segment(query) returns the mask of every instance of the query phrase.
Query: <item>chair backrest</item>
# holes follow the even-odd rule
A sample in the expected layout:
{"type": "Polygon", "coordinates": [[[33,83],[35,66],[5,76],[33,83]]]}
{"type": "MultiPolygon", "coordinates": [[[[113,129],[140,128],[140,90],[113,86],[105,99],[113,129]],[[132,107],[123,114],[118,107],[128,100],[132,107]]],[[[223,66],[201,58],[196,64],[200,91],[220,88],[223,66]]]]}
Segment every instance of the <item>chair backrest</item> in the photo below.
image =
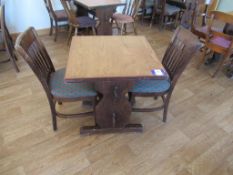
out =
{"type": "Polygon", "coordinates": [[[73,6],[72,2],[74,1],[71,0],[60,0],[63,7],[68,17],[68,19],[69,23],[77,25],[75,24],[77,24],[76,15],[76,11],[72,8],[73,6]]]}
{"type": "Polygon", "coordinates": [[[35,74],[42,84],[48,95],[49,92],[50,93],[48,82],[49,82],[50,74],[55,71],[53,64],[49,56],[45,47],[39,38],[34,28],[32,26],[23,33],[19,35],[16,41],[15,47],[18,53],[21,55],[31,68],[35,74]]]}
{"type": "Polygon", "coordinates": [[[165,11],[166,0],[154,0],[154,9],[155,13],[159,13],[163,15],[164,15],[165,11]]]}
{"type": "Polygon", "coordinates": [[[192,27],[194,19],[194,14],[198,4],[197,0],[189,0],[191,1],[187,1],[186,4],[186,8],[182,16],[181,23],[181,24],[184,28],[189,29],[192,27]]]}
{"type": "Polygon", "coordinates": [[[195,53],[200,47],[200,43],[196,36],[195,36],[188,30],[182,27],[178,27],[175,32],[167,49],[163,58],[162,63],[164,67],[169,75],[173,87],[174,87],[176,82],[195,53]]]}
{"type": "Polygon", "coordinates": [[[5,18],[5,5],[2,5],[1,8],[1,28],[3,40],[5,44],[5,46],[7,53],[11,59],[16,60],[15,50],[13,40],[10,34],[6,25],[5,18]]]}
{"type": "Polygon", "coordinates": [[[142,3],[142,0],[126,0],[126,4],[123,10],[123,14],[125,14],[133,17],[134,18],[135,18],[140,7],[142,3]]]}
{"type": "Polygon", "coordinates": [[[56,17],[54,10],[52,5],[51,0],[44,0],[45,6],[49,14],[50,18],[55,19],[56,17]]]}

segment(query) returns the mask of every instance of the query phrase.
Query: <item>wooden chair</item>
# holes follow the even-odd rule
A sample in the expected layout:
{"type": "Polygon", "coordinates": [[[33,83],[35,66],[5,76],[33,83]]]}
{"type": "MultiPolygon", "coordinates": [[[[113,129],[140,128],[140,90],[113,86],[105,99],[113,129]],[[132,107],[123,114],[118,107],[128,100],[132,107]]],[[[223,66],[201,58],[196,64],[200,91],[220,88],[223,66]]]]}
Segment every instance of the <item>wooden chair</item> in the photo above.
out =
{"type": "Polygon", "coordinates": [[[44,0],[45,5],[49,15],[50,19],[50,31],[49,35],[52,35],[53,33],[53,29],[55,29],[55,33],[54,40],[55,41],[57,40],[58,30],[58,23],[63,22],[67,22],[68,20],[67,16],[64,10],[54,10],[53,6],[52,5],[51,0],[44,0]],[[55,23],[55,28],[53,24],[55,23]]]}
{"type": "Polygon", "coordinates": [[[93,19],[88,16],[82,16],[76,17],[76,13],[72,8],[71,0],[61,0],[61,2],[63,6],[68,17],[69,25],[69,29],[68,44],[70,43],[71,39],[73,34],[72,34],[75,29],[75,34],[78,34],[78,29],[82,29],[80,28],[86,29],[91,28],[94,36],[95,34],[96,36],[96,28],[98,27],[99,23],[100,22],[93,19]]]}
{"type": "MultiPolygon", "coordinates": [[[[192,25],[191,30],[193,34],[194,34],[198,37],[204,42],[205,39],[207,34],[208,34],[207,31],[208,31],[207,20],[209,18],[211,11],[216,10],[217,6],[217,1],[215,0],[211,0],[209,4],[206,4],[206,1],[204,0],[191,0],[195,2],[196,1],[196,6],[194,12],[193,10],[192,25]]],[[[215,27],[213,28],[216,30],[222,30],[215,27]]]]}
{"type": "Polygon", "coordinates": [[[134,34],[137,35],[137,31],[136,29],[135,22],[137,14],[138,11],[141,5],[142,1],[143,0],[126,0],[126,4],[124,8],[122,13],[117,13],[113,14],[112,19],[112,24],[115,21],[116,24],[118,29],[120,29],[121,35],[126,34],[127,32],[127,25],[129,24],[133,24],[134,34]],[[121,25],[121,27],[118,26],[121,25]]]}
{"type": "Polygon", "coordinates": [[[168,104],[174,88],[178,79],[191,59],[195,53],[199,48],[199,41],[191,32],[186,29],[182,27],[178,27],[175,32],[163,58],[162,63],[165,69],[168,74],[168,79],[164,80],[141,80],[135,83],[129,94],[129,99],[132,105],[134,104],[135,97],[141,96],[142,97],[153,97],[157,100],[157,97],[161,97],[164,103],[160,106],[152,108],[132,108],[133,111],[138,112],[150,112],[163,109],[163,121],[165,122],[167,118],[168,104]]]}
{"type": "Polygon", "coordinates": [[[197,0],[191,0],[187,2],[186,3],[186,8],[183,13],[181,20],[180,25],[187,29],[191,29],[193,26],[194,17],[196,8],[197,8],[197,0]]]}
{"type": "Polygon", "coordinates": [[[56,71],[52,62],[43,44],[38,37],[34,28],[31,27],[28,29],[17,38],[16,45],[16,49],[20,55],[21,55],[31,68],[41,83],[46,93],[50,106],[52,117],[52,121],[53,129],[57,131],[57,122],[56,117],[61,117],[65,118],[77,116],[86,114],[90,114],[92,112],[88,112],[76,114],[62,114],[56,111],[55,105],[57,101],[60,105],[63,102],[70,102],[80,100],[90,100],[94,102],[97,94],[93,88],[92,84],[82,83],[64,83],[64,79],[65,69],[61,69],[56,71]]]}
{"type": "Polygon", "coordinates": [[[165,25],[175,24],[175,26],[177,25],[177,21],[179,16],[179,13],[181,9],[175,6],[170,5],[166,3],[166,0],[155,0],[154,3],[154,7],[151,21],[150,26],[151,28],[152,26],[156,16],[159,16],[159,20],[160,28],[162,29],[164,26],[165,25]],[[176,20],[171,21],[173,17],[176,20]]]}
{"type": "Polygon", "coordinates": [[[232,15],[223,12],[217,11],[213,11],[212,14],[212,18],[208,26],[208,34],[206,38],[205,45],[205,46],[202,57],[201,57],[197,67],[198,69],[200,66],[205,60],[206,53],[208,50],[209,49],[213,52],[221,54],[223,58],[220,60],[219,65],[218,65],[216,70],[212,76],[214,78],[223,65],[227,58],[229,58],[233,52],[233,36],[231,36],[222,32],[217,31],[213,29],[213,25],[214,21],[219,21],[230,24],[233,24],[233,20],[232,15]]]}
{"type": "MultiPolygon", "coordinates": [[[[19,73],[19,69],[16,63],[17,57],[14,46],[13,40],[7,28],[5,21],[5,5],[2,5],[1,8],[1,30],[3,42],[4,42],[6,51],[10,61],[11,61],[11,62],[13,66],[17,73],[18,71],[19,73]]],[[[6,60],[2,62],[6,62],[9,60],[6,60]]]]}
{"type": "Polygon", "coordinates": [[[140,7],[137,13],[140,15],[141,15],[141,18],[143,24],[145,18],[151,18],[153,12],[154,4],[154,0],[142,0],[141,6],[140,7]]]}

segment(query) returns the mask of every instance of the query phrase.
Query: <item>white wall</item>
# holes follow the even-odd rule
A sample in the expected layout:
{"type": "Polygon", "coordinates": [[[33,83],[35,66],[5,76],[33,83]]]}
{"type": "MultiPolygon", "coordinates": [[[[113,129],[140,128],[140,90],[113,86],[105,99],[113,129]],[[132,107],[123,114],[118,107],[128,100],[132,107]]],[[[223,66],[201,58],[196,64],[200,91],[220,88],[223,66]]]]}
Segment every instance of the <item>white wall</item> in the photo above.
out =
{"type": "Polygon", "coordinates": [[[219,5],[218,8],[220,11],[226,11],[224,12],[233,11],[233,0],[221,0],[219,5]]]}
{"type": "MultiPolygon", "coordinates": [[[[11,33],[20,32],[24,31],[26,29],[30,26],[34,26],[36,29],[40,29],[49,28],[50,24],[48,13],[45,7],[44,2],[43,0],[5,0],[6,22],[9,29],[11,33]]],[[[53,0],[54,7],[57,9],[61,9],[62,8],[60,2],[60,0],[53,0]]]]}

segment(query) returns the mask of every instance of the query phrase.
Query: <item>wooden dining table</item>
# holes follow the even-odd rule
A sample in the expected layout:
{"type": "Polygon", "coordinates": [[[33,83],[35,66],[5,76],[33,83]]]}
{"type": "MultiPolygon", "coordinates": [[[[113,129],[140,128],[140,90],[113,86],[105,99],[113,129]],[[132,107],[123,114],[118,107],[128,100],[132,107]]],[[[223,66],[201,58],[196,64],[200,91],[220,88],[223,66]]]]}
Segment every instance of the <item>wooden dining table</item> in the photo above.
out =
{"type": "Polygon", "coordinates": [[[116,7],[120,5],[125,5],[125,0],[75,0],[76,3],[79,7],[84,8],[91,11],[95,11],[96,17],[98,17],[100,24],[98,28],[97,29],[97,34],[100,35],[112,35],[112,24],[110,23],[110,19],[115,11],[116,11],[116,7]]]}
{"type": "Polygon", "coordinates": [[[151,47],[147,40],[144,36],[74,36],[70,48],[68,61],[66,69],[65,80],[66,83],[73,83],[86,82],[93,83],[95,88],[99,95],[97,103],[94,108],[95,118],[95,126],[83,126],[80,131],[81,134],[103,132],[111,132],[142,131],[144,127],[140,124],[134,124],[130,123],[131,105],[128,99],[128,93],[136,81],[144,79],[165,79],[168,77],[164,68],[153,49],[151,47]]]}

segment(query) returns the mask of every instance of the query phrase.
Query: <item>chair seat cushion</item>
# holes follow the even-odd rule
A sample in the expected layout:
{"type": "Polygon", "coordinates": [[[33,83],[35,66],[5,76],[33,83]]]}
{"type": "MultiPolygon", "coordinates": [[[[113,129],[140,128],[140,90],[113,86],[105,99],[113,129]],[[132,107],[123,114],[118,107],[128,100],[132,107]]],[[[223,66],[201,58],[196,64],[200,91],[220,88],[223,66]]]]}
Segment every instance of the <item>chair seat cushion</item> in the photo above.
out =
{"type": "Polygon", "coordinates": [[[96,26],[96,21],[95,20],[90,18],[91,17],[85,16],[81,16],[76,18],[77,22],[81,28],[94,27],[96,26]]]}
{"type": "Polygon", "coordinates": [[[217,37],[214,37],[210,39],[210,43],[214,44],[215,45],[219,46],[226,49],[229,48],[232,41],[231,40],[227,40],[226,38],[218,36],[219,37],[215,36],[217,37]]]}
{"type": "Polygon", "coordinates": [[[165,15],[173,15],[179,12],[180,12],[180,8],[177,7],[172,5],[166,4],[165,7],[165,15]]]}
{"type": "Polygon", "coordinates": [[[73,98],[88,97],[92,97],[97,95],[93,87],[93,85],[86,83],[65,83],[64,81],[65,69],[61,69],[51,74],[50,78],[50,82],[49,82],[52,95],[55,97],[60,98],[73,98]]]}
{"type": "Polygon", "coordinates": [[[170,80],[141,80],[137,82],[133,87],[130,92],[137,93],[160,93],[165,92],[169,89],[171,85],[170,80]]]}
{"type": "Polygon", "coordinates": [[[64,10],[56,10],[55,12],[54,10],[57,20],[59,21],[63,21],[68,20],[68,18],[64,10]]]}
{"type": "Polygon", "coordinates": [[[134,19],[130,16],[119,13],[115,13],[114,15],[113,13],[113,19],[118,23],[130,23],[134,22],[134,19]]]}

